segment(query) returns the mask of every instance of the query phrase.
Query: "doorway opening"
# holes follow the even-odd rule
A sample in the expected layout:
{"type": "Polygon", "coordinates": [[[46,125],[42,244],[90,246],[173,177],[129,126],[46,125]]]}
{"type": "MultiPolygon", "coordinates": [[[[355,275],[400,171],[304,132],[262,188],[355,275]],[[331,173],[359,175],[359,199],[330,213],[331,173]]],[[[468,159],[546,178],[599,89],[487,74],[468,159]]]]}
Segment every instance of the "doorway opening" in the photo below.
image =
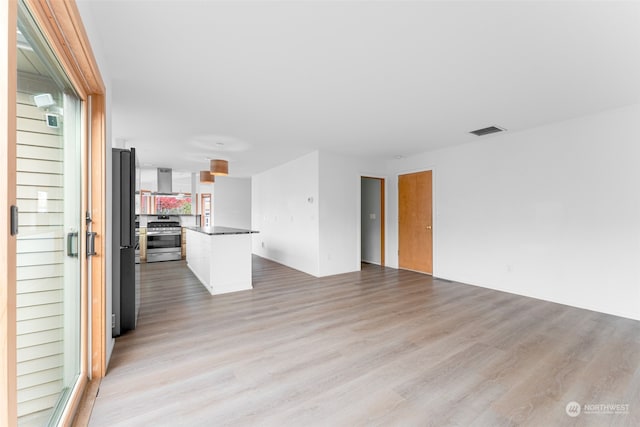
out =
{"type": "Polygon", "coordinates": [[[385,265],[385,178],[367,177],[362,176],[361,179],[361,261],[370,264],[385,265]]]}

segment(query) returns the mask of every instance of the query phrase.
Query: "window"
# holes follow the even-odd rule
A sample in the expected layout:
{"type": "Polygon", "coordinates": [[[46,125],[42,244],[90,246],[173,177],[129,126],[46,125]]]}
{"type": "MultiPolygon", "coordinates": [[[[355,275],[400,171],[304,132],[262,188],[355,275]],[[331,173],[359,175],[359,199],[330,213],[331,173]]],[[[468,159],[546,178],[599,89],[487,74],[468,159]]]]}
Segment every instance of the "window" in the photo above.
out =
{"type": "Polygon", "coordinates": [[[179,194],[175,195],[155,195],[155,214],[191,214],[191,194],[179,194]]]}

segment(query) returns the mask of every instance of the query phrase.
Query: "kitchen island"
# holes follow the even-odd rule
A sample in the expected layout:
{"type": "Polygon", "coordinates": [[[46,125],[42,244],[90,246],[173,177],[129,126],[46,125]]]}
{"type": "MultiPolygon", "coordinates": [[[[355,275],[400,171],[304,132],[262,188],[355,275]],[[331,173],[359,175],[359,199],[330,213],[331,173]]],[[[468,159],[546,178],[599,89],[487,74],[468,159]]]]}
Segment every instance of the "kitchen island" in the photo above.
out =
{"type": "Polygon", "coordinates": [[[251,234],[258,232],[256,231],[226,227],[215,226],[210,228],[196,227],[186,227],[187,238],[186,259],[189,268],[205,287],[213,295],[252,289],[252,241],[251,234]]]}

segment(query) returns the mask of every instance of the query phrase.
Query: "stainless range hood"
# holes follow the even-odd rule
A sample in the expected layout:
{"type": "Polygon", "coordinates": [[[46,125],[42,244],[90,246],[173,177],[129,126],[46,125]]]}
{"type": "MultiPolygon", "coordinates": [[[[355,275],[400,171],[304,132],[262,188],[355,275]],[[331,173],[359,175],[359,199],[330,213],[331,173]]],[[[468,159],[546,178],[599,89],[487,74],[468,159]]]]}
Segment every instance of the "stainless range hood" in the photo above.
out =
{"type": "Polygon", "coordinates": [[[157,168],[157,193],[165,193],[167,194],[172,193],[172,168],[157,168]]]}

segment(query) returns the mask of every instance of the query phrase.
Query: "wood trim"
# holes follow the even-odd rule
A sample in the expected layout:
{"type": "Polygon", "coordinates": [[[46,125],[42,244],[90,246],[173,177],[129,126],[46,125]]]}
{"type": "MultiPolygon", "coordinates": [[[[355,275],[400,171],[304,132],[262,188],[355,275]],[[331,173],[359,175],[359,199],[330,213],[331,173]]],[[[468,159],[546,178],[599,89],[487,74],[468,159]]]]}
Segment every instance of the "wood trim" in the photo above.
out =
{"type": "Polygon", "coordinates": [[[69,62],[74,63],[83,82],[85,90],[90,94],[105,94],[105,87],[94,55],[78,9],[74,0],[59,1],[39,0],[43,3],[47,3],[55,15],[56,21],[62,31],[62,35],[65,43],[65,51],[69,62]]]}
{"type": "Polygon", "coordinates": [[[16,204],[16,107],[17,85],[17,43],[16,38],[17,4],[14,0],[0,3],[0,42],[0,131],[0,181],[0,284],[0,344],[0,425],[15,425],[17,421],[17,375],[16,342],[16,237],[10,235],[9,227],[10,221],[10,206],[16,204]]]}
{"type": "Polygon", "coordinates": [[[95,379],[88,382],[81,401],[72,424],[74,426],[88,426],[93,407],[95,402],[101,381],[100,379],[95,379]]]}
{"type": "Polygon", "coordinates": [[[86,376],[81,376],[72,393],[72,396],[69,401],[65,409],[62,414],[61,419],[61,425],[65,427],[69,427],[73,425],[73,422],[76,417],[76,414],[82,403],[89,380],[86,376]]]}
{"type": "Polygon", "coordinates": [[[141,189],[139,193],[140,197],[140,215],[147,215],[152,213],[153,197],[151,193],[151,190],[147,190],[141,189]],[[146,205],[144,202],[146,195],[146,205]]]}
{"type": "MultiPolygon", "coordinates": [[[[80,348],[81,352],[80,367],[81,381],[86,379],[86,375],[88,375],[88,349],[89,341],[88,322],[89,276],[88,260],[86,248],[87,238],[80,239],[81,278],[80,301],[81,311],[80,322],[81,344],[80,348]]],[[[83,139],[87,142],[82,144],[81,155],[82,162],[81,169],[82,188],[81,193],[81,201],[80,236],[87,236],[88,227],[85,218],[89,208],[89,185],[90,180],[89,176],[90,170],[89,164],[90,158],[90,151],[88,141],[90,129],[85,125],[83,139]]],[[[90,106],[88,101],[83,104],[83,116],[86,121],[89,116],[90,106]]],[[[74,394],[74,398],[79,397],[74,394]]]]}
{"type": "Polygon", "coordinates": [[[61,62],[73,85],[80,93],[81,98],[85,99],[92,94],[105,94],[105,88],[78,10],[74,0],[24,0],[41,30],[50,44],[55,54],[61,62]]]}
{"type": "MultiPolygon", "coordinates": [[[[62,16],[58,17],[51,8],[47,0],[23,0],[31,14],[38,27],[43,34],[53,52],[60,62],[72,85],[82,100],[86,101],[88,95],[86,86],[84,82],[84,78],[80,75],[76,61],[63,34],[58,22],[63,21],[68,21],[68,19],[62,16]]],[[[71,1],[69,0],[59,0],[60,3],[71,1]]]]}
{"type": "Polygon", "coordinates": [[[107,357],[106,352],[107,331],[106,308],[106,217],[106,156],[105,99],[103,95],[94,95],[90,98],[91,134],[90,138],[91,150],[91,172],[92,176],[91,185],[92,205],[91,203],[92,231],[97,233],[95,242],[97,255],[91,258],[92,273],[91,282],[91,378],[102,378],[106,372],[107,357]]]}

